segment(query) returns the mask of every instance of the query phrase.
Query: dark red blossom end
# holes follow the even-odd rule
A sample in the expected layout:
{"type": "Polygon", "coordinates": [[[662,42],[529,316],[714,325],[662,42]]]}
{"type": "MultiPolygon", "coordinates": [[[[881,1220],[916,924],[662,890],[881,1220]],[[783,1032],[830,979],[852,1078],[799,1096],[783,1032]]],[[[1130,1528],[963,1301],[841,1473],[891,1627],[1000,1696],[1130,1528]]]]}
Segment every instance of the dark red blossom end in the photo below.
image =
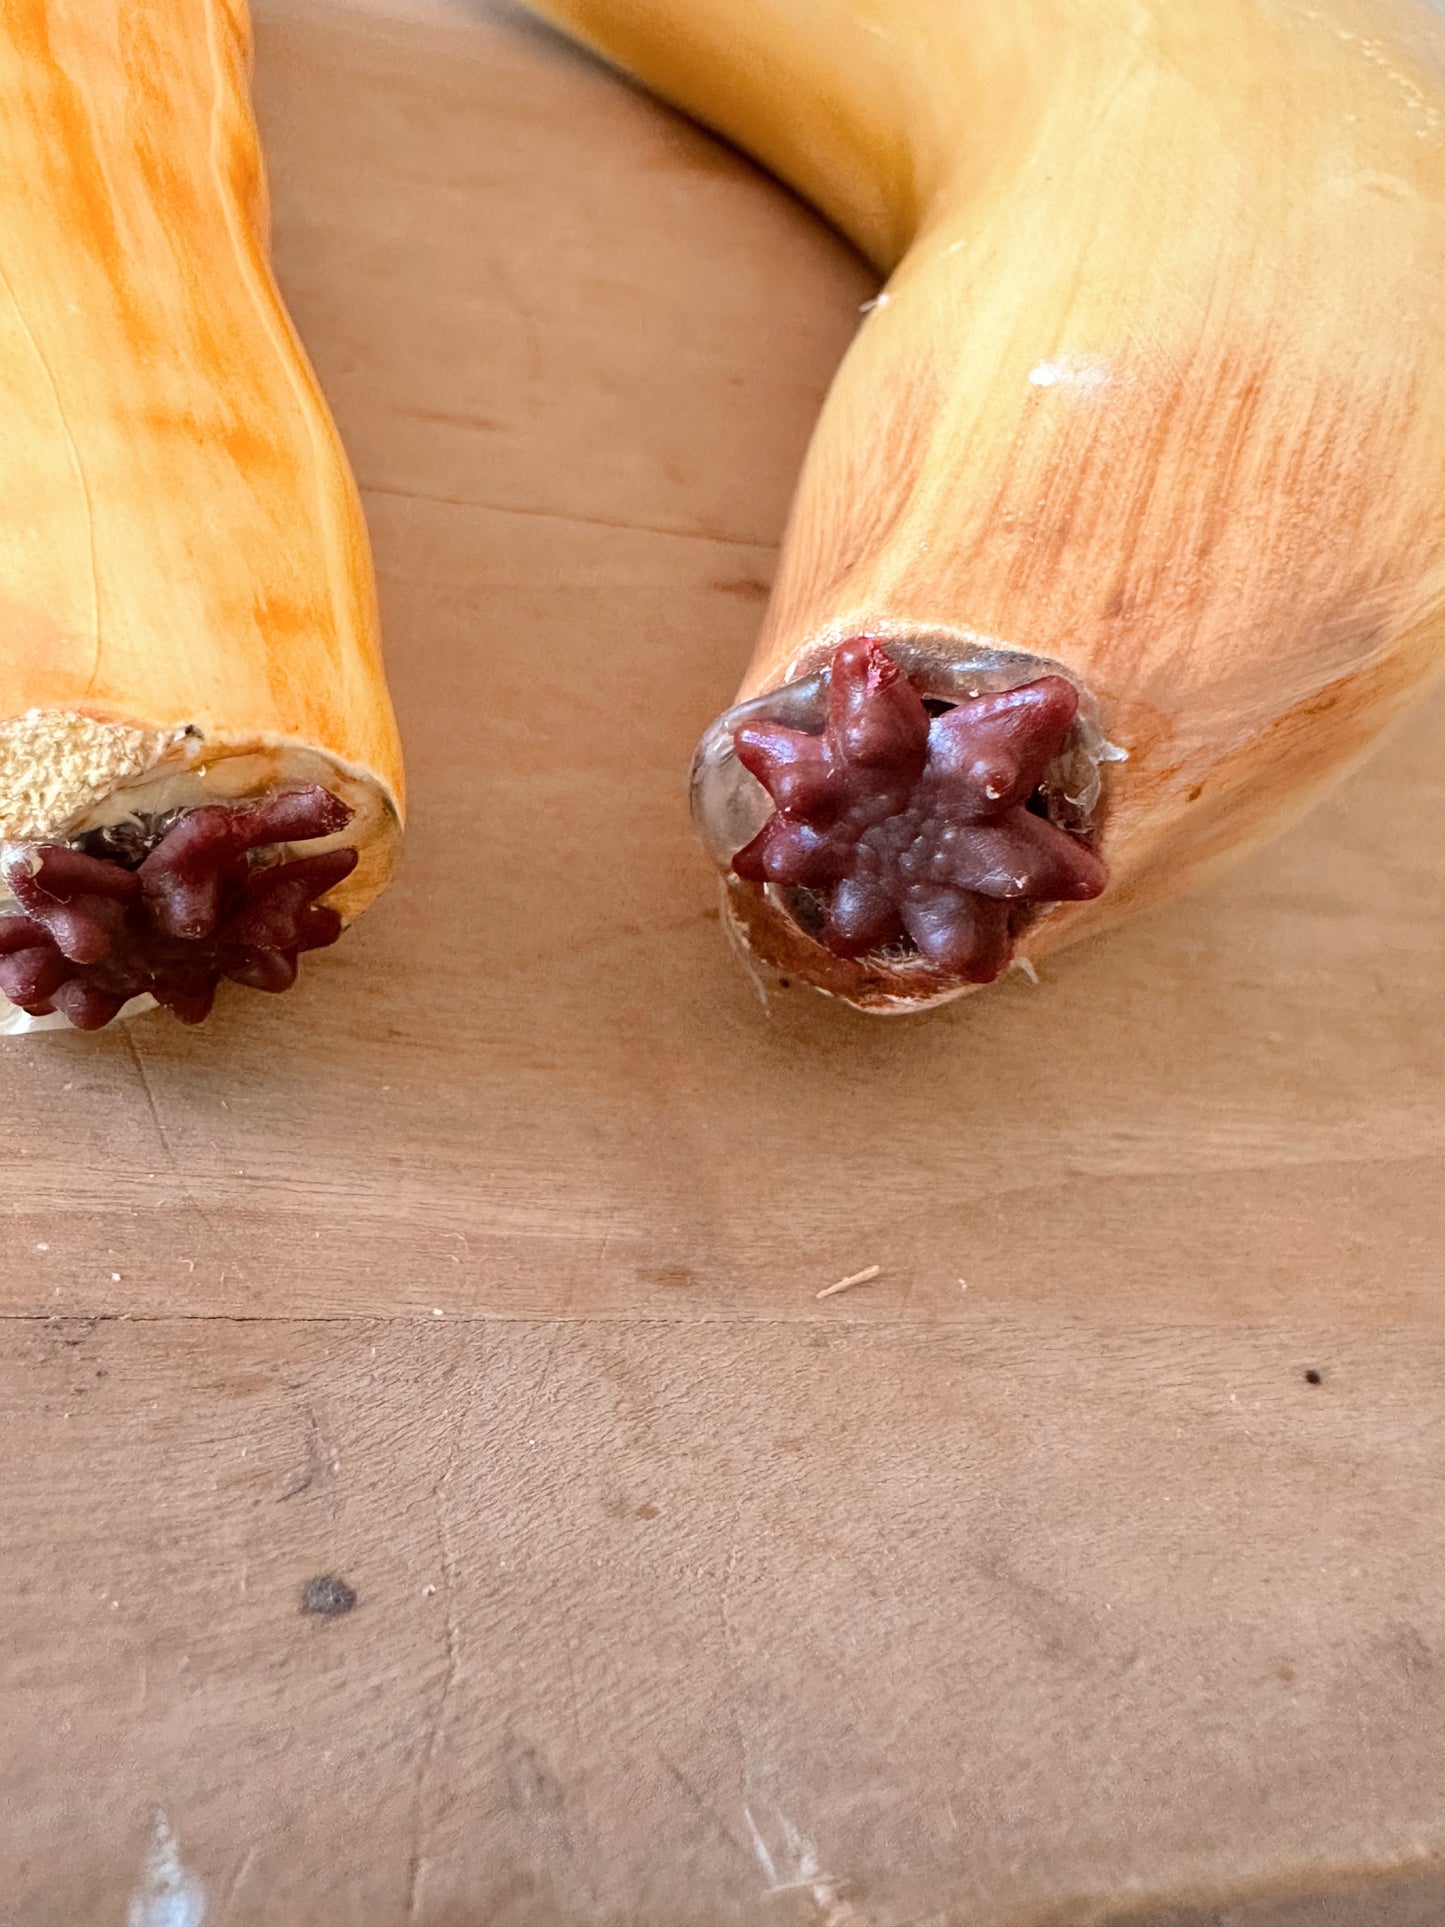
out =
{"type": "Polygon", "coordinates": [[[733,870],[742,880],[808,891],[822,914],[819,941],[841,958],[903,945],[960,982],[983,983],[995,979],[1012,957],[1015,918],[1024,905],[1093,898],[1106,886],[1106,867],[1085,843],[1030,806],[1073,729],[1079,706],[1078,692],[1065,678],[1050,674],[1015,689],[969,698],[932,716],[922,697],[879,640],[863,637],[841,644],[832,657],[825,727],[820,734],[762,721],[746,721],[733,732],[738,761],[765,787],[776,807],[758,835],[733,857],[733,870]]]}
{"type": "Polygon", "coordinates": [[[312,785],[242,806],[202,805],[151,826],[124,824],[88,834],[76,845],[45,844],[10,856],[3,877],[23,913],[0,917],[0,993],[31,1015],[63,1014],[79,1030],[101,1029],[130,999],[146,993],[188,1025],[208,1016],[222,978],[270,992],[284,991],[295,981],[300,953],[335,943],[343,927],[338,912],[316,901],[355,869],[358,852],[346,847],[287,861],[274,860],[274,846],[334,835],[350,824],[352,809],[321,786],[312,785]]]}

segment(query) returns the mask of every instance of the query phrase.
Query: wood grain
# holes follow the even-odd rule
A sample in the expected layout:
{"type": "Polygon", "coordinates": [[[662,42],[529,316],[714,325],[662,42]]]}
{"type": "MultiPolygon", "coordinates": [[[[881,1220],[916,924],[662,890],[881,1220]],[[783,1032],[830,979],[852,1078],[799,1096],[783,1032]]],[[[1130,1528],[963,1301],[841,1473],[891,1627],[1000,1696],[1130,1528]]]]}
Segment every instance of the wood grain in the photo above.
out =
{"type": "Polygon", "coordinates": [[[364,484],[414,788],[411,858],[394,892],[284,1000],[238,995],[196,1034],[151,1016],[114,1035],[11,1040],[0,1059],[3,1531],[0,1923],[120,1922],[136,1895],[201,1893],[205,1927],[694,1927],[1344,1927],[1432,1927],[1442,1912],[1445,1619],[1438,1582],[1442,1430],[1442,707],[1428,710],[1328,810],[1224,887],[954,1010],[883,1027],[794,992],[763,1008],[724,945],[683,795],[692,737],[729,693],[751,646],[797,461],[869,277],[801,208],[722,149],[508,14],[432,7],[433,18],[269,0],[258,11],[259,82],[283,280],[364,484]],[[350,1613],[301,1613],[306,1582],[329,1574],[356,1589],[350,1613]],[[875,1262],[876,1280],[819,1304],[817,1289],[875,1262]]]}
{"type": "Polygon", "coordinates": [[[1440,1424],[1420,1420],[1445,1368],[1439,1340],[1385,1330],[1330,1353],[1322,1387],[1302,1382],[1299,1327],[1116,1333],[1101,1344],[983,1313],[971,1331],[523,1322],[419,1327],[382,1319],[309,1329],[284,1322],[31,1323],[5,1366],[0,1436],[12,1474],[11,1731],[23,1748],[5,1795],[24,1826],[3,1917],[27,1923],[119,1918],[159,1808],[221,1923],[498,1922],[796,1923],[1024,1920],[1066,1903],[1068,1920],[1108,1921],[1132,1883],[1233,1886],[1299,1866],[1358,1881],[1357,1860],[1413,1860],[1436,1836],[1445,1698],[1445,1619],[1437,1577],[1440,1424]],[[321,1573],[345,1579],[358,1601],[342,1618],[302,1614],[302,1588],[321,1573]]]}

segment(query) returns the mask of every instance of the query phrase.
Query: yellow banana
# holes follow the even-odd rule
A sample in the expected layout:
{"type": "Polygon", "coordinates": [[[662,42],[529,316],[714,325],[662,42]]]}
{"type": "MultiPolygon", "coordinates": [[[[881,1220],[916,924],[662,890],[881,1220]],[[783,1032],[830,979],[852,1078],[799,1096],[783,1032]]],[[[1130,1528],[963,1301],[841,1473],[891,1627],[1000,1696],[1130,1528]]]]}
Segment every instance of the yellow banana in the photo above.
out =
{"type": "Polygon", "coordinates": [[[331,942],[383,889],[398,859],[403,802],[400,748],[382,668],[369,545],[351,472],[267,265],[265,192],[249,95],[250,31],[243,0],[6,0],[0,12],[0,910],[0,1030],[61,1021],[98,1029],[135,998],[149,996],[189,1023],[206,1016],[221,978],[276,992],[295,979],[299,954],[331,942]]]}
{"type": "Polygon", "coordinates": [[[1440,668],[1445,633],[1445,19],[1424,0],[532,0],[538,10],[737,143],[811,199],[888,277],[836,379],[807,457],[765,626],[739,704],[705,736],[697,767],[698,816],[728,881],[730,911],[755,954],[866,1009],[902,1010],[942,1000],[1197,882],[1274,831],[1352,760],[1440,668]]]}

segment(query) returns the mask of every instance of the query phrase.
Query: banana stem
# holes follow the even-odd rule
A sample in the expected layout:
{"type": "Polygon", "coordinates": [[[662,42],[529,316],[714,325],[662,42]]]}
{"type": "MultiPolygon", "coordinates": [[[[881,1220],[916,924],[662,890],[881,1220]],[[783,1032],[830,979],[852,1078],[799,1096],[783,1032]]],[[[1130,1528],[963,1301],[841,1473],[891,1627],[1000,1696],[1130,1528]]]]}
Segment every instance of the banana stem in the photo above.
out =
{"type": "Polygon", "coordinates": [[[307,786],[236,808],[204,806],[93,832],[72,844],[7,845],[0,869],[20,911],[0,918],[0,992],[31,1018],[62,1016],[82,1031],[103,1028],[136,997],[149,996],[187,1024],[208,1016],[221,978],[277,993],[295,982],[299,953],[333,944],[342,932],[338,911],[317,900],[352,873],[359,859],[355,848],[334,847],[281,862],[275,846],[334,837],[352,821],[353,810],[321,786],[307,786]]]}
{"type": "Polygon", "coordinates": [[[698,826],[726,880],[729,905],[749,947],[766,960],[868,1008],[920,1007],[995,979],[1012,960],[1019,933],[1049,904],[1094,898],[1105,888],[1106,868],[1090,845],[1104,762],[1119,755],[1101,736],[1087,694],[1060,668],[1031,656],[863,636],[838,643],[822,668],[730,711],[711,727],[697,754],[693,791],[698,826]]]}

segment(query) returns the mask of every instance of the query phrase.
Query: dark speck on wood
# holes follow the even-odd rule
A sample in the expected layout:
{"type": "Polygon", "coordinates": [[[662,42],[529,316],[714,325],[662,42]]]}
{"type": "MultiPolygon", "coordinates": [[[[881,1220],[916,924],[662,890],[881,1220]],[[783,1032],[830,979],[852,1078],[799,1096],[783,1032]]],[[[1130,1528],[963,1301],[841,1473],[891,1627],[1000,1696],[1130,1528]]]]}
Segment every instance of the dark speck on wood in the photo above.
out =
{"type": "Polygon", "coordinates": [[[335,1575],[319,1575],[309,1580],[302,1590],[300,1604],[301,1613],[331,1617],[340,1617],[350,1612],[357,1604],[357,1593],[347,1582],[335,1575]]]}

